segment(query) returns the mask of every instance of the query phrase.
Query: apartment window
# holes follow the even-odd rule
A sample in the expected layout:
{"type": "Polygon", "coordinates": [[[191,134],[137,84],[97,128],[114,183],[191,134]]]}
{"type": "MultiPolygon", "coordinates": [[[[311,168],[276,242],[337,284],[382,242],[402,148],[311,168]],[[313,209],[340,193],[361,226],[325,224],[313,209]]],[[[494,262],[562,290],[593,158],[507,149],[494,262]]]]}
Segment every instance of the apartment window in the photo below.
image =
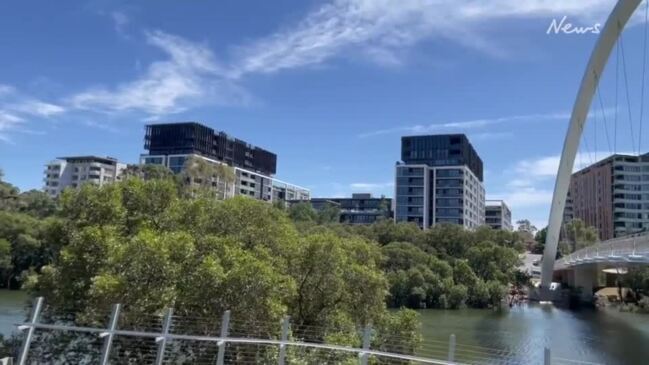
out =
{"type": "Polygon", "coordinates": [[[161,157],[146,157],[144,161],[145,164],[149,164],[162,165],[163,163],[163,158],[161,157]]]}

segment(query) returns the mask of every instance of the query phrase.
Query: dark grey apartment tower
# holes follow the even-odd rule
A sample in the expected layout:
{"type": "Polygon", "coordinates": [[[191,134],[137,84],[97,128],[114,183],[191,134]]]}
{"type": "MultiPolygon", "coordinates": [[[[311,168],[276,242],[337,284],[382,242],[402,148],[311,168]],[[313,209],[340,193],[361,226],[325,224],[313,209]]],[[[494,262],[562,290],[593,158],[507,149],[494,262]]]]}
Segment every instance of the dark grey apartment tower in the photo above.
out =
{"type": "Polygon", "coordinates": [[[395,200],[395,222],[413,222],[425,229],[436,224],[457,224],[469,228],[475,228],[485,223],[485,194],[483,184],[483,162],[464,134],[408,136],[402,138],[401,161],[396,165],[395,200]]]}
{"type": "Polygon", "coordinates": [[[463,165],[467,166],[480,181],[483,182],[483,162],[467,138],[465,134],[452,134],[448,135],[440,135],[406,136],[402,137],[401,161],[407,164],[418,164],[430,166],[454,166],[463,165]]]}
{"type": "MultiPolygon", "coordinates": [[[[154,124],[146,125],[145,146],[149,156],[184,156],[192,154],[197,154],[236,167],[242,168],[270,176],[276,173],[277,158],[275,154],[232,137],[222,132],[217,132],[207,126],[193,122],[184,122],[182,123],[154,124]]],[[[184,158],[178,158],[178,165],[168,166],[175,172],[179,172],[184,162],[184,158]]]]}

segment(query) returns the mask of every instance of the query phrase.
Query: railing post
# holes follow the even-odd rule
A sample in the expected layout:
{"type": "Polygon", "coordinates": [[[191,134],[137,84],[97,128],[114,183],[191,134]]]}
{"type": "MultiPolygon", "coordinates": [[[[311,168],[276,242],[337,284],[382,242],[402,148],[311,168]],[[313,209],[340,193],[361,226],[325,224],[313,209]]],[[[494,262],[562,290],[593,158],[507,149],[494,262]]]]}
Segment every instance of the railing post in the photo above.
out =
{"type": "MultiPolygon", "coordinates": [[[[365,350],[369,350],[371,341],[371,325],[367,325],[364,330],[363,335],[362,349],[365,350]]],[[[364,351],[359,353],[359,364],[362,365],[367,365],[368,363],[369,354],[364,351]]]]}
{"type": "Polygon", "coordinates": [[[104,341],[102,349],[101,360],[100,365],[107,365],[109,362],[110,353],[114,336],[114,332],[116,329],[121,308],[121,304],[114,304],[113,306],[108,328],[106,332],[101,333],[100,336],[104,338],[104,341]]]}
{"type": "Polygon", "coordinates": [[[30,325],[19,326],[18,329],[21,330],[27,329],[27,333],[23,342],[18,361],[18,365],[25,365],[27,362],[28,353],[35,329],[34,325],[38,323],[43,302],[43,297],[37,297],[34,302],[30,317],[30,325]]]}
{"type": "Polygon", "coordinates": [[[290,324],[290,318],[291,317],[287,316],[283,318],[282,323],[281,342],[279,352],[278,365],[284,365],[285,363],[286,351],[286,345],[285,343],[288,339],[288,335],[290,324]]]}
{"type": "Polygon", "coordinates": [[[448,362],[454,363],[453,362],[455,361],[456,343],[456,338],[455,334],[451,334],[449,337],[449,341],[448,358],[448,362]]]}
{"type": "Polygon", "coordinates": [[[545,347],[544,350],[544,365],[551,365],[551,350],[547,347],[545,347]]]}
{"type": "Polygon", "coordinates": [[[230,310],[228,310],[223,313],[220,335],[221,340],[218,343],[217,365],[223,365],[224,363],[225,347],[226,343],[226,339],[228,335],[229,331],[230,314],[230,310]]]}
{"type": "Polygon", "coordinates": [[[171,326],[173,313],[173,308],[168,308],[163,319],[162,328],[162,336],[157,337],[156,341],[158,345],[157,353],[155,363],[156,365],[160,365],[163,363],[166,345],[167,343],[167,335],[169,334],[171,326]]]}

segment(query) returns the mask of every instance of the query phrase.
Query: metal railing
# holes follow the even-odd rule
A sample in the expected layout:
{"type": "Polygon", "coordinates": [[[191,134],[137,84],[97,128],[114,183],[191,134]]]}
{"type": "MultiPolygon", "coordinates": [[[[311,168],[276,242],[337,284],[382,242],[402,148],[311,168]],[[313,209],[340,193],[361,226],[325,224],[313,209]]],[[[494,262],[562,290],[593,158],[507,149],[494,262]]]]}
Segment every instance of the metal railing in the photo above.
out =
{"type": "Polygon", "coordinates": [[[636,263],[645,264],[649,264],[649,235],[642,235],[608,240],[576,251],[562,258],[555,263],[554,270],[560,270],[580,265],[599,263],[622,264],[632,264],[636,263]]]}
{"type": "MultiPolygon", "coordinates": [[[[104,326],[98,325],[97,321],[79,324],[70,319],[58,320],[45,310],[43,297],[35,299],[28,321],[17,326],[23,333],[22,344],[15,365],[38,364],[156,364],[265,364],[321,364],[356,363],[360,365],[375,364],[428,364],[451,365],[484,364],[529,364],[529,354],[515,354],[506,350],[457,343],[455,335],[451,334],[447,341],[428,340],[426,346],[416,349],[409,347],[407,339],[388,333],[377,333],[370,325],[357,331],[359,341],[357,346],[342,345],[313,335],[321,332],[322,328],[291,323],[287,316],[280,322],[248,322],[231,318],[231,311],[226,311],[220,320],[214,321],[208,318],[174,316],[173,309],[167,309],[163,315],[137,316],[137,324],[130,322],[119,304],[114,304],[108,316],[101,316],[104,326]],[[372,349],[372,343],[375,338],[390,339],[372,349]]],[[[547,347],[542,356],[543,364],[586,364],[582,362],[551,355],[547,347]]]]}

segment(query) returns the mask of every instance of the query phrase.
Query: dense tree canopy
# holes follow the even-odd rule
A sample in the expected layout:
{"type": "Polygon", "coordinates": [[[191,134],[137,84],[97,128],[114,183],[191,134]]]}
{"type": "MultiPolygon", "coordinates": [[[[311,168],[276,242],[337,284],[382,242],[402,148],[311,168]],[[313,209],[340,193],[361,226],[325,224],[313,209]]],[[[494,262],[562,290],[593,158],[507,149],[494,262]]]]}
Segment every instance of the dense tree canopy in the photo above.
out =
{"type": "Polygon", "coordinates": [[[65,190],[56,202],[40,192],[23,193],[3,182],[0,188],[0,273],[3,285],[24,286],[34,295],[43,295],[52,307],[85,323],[102,320],[110,304],[118,302],[124,305],[124,320],[135,324],[172,306],[177,316],[218,318],[225,310],[231,310],[233,318],[256,323],[276,324],[285,315],[291,316],[296,336],[345,344],[357,344],[359,327],[371,323],[378,329],[372,345],[388,350],[395,342],[386,340],[384,331],[402,339],[398,351],[414,352],[420,339],[416,313],[407,310],[390,311],[386,308],[448,308],[497,306],[505,294],[505,286],[517,280],[515,269],[522,246],[520,234],[482,227],[471,232],[453,225],[438,225],[424,232],[413,224],[381,220],[371,225],[347,225],[338,223],[338,210],[333,206],[316,213],[309,204],[294,204],[289,208],[243,197],[223,200],[223,191],[232,180],[228,170],[216,171],[205,166],[199,161],[189,160],[187,173],[179,178],[162,169],[132,168],[123,181],[100,187],[88,183],[75,190],[65,190]],[[208,190],[217,186],[217,195],[208,190]]]}
{"type": "Polygon", "coordinates": [[[297,336],[300,328],[320,328],[319,332],[308,331],[302,334],[320,340],[336,339],[350,344],[358,340],[356,328],[371,323],[402,335],[413,349],[419,339],[413,315],[387,311],[385,299],[390,286],[382,270],[383,257],[380,246],[362,236],[348,233],[342,235],[325,227],[301,235],[285,211],[267,203],[243,197],[224,200],[202,195],[189,198],[180,193],[172,179],[144,180],[132,177],[121,182],[99,188],[87,184],[76,190],[66,190],[60,198],[58,220],[64,222],[51,240],[61,251],[48,264],[30,274],[26,286],[33,294],[45,296],[49,304],[61,311],[91,322],[103,318],[109,304],[119,302],[124,304],[126,320],[135,323],[170,306],[177,315],[218,318],[225,310],[231,310],[233,318],[256,323],[278,323],[282,316],[291,315],[297,336]]]}

